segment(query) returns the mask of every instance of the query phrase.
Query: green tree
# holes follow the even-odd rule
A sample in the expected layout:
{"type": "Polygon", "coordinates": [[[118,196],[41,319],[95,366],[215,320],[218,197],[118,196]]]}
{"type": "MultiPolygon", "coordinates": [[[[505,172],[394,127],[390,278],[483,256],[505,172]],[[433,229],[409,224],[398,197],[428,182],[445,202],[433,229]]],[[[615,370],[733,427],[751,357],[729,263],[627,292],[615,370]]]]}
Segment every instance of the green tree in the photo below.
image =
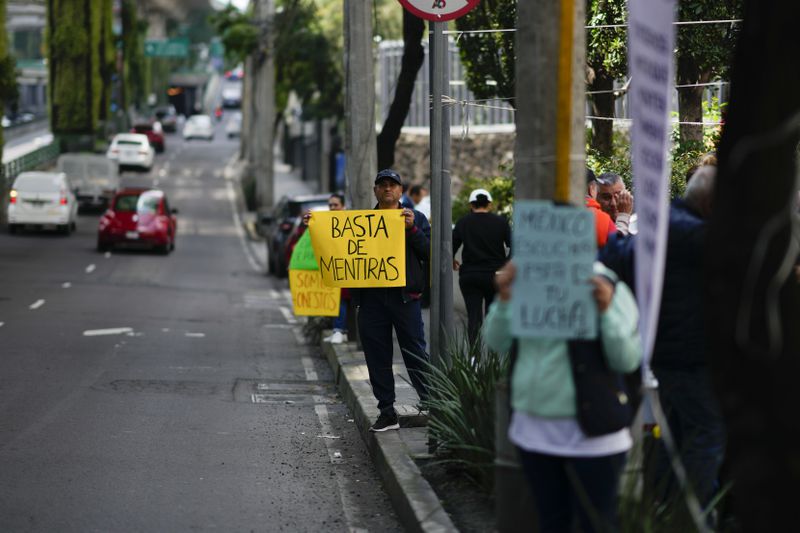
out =
{"type": "MultiPolygon", "coordinates": [[[[491,33],[467,34],[461,35],[458,42],[461,61],[466,70],[467,86],[478,99],[503,98],[513,98],[515,93],[515,53],[514,49],[515,37],[514,32],[489,32],[491,33]]],[[[470,12],[456,20],[456,28],[461,31],[496,29],[512,29],[516,27],[516,12],[517,0],[483,0],[470,12]]]]}
{"type": "Polygon", "coordinates": [[[138,107],[146,100],[148,87],[148,71],[144,55],[144,39],[147,28],[147,22],[139,18],[137,4],[134,0],[122,0],[122,38],[123,60],[123,107],[126,111],[132,105],[138,107]]]}
{"type": "MultiPolygon", "coordinates": [[[[5,30],[0,33],[0,106],[4,110],[7,105],[12,105],[16,104],[18,93],[16,77],[16,67],[14,59],[9,50],[8,34],[5,30]]],[[[6,10],[7,4],[6,0],[0,0],[0,28],[6,28],[6,10]]],[[[3,176],[0,174],[0,202],[5,203],[5,198],[3,186],[3,176]]],[[[0,128],[0,160],[2,160],[2,152],[4,142],[2,128],[0,128]]],[[[3,204],[1,211],[5,208],[3,204]]]]}
{"type": "Polygon", "coordinates": [[[100,3],[92,4],[79,0],[47,0],[47,21],[49,80],[48,85],[50,98],[52,131],[57,134],[93,134],[97,126],[102,89],[100,74],[100,54],[99,45],[102,19],[100,3]]]}
{"type": "MultiPolygon", "coordinates": [[[[624,28],[589,28],[586,33],[586,61],[590,70],[588,87],[591,92],[598,92],[588,96],[593,116],[614,118],[614,107],[616,96],[612,92],[615,80],[625,79],[627,72],[627,32],[624,28]]],[[[588,0],[586,6],[587,25],[592,26],[616,24],[624,24],[627,20],[627,10],[624,0],[588,0]]],[[[592,124],[592,133],[590,139],[590,147],[603,157],[610,157],[613,152],[613,120],[593,119],[592,124]]]]}
{"type": "MultiPolygon", "coordinates": [[[[677,52],[676,65],[678,85],[707,83],[718,78],[727,78],[731,61],[731,54],[738,39],[740,24],[735,24],[679,25],[677,32],[677,52]]],[[[743,10],[742,0],[723,0],[712,2],[704,0],[679,0],[679,20],[684,21],[741,19],[743,10]]],[[[703,122],[702,106],[704,87],[687,87],[678,89],[679,118],[681,122],[703,122]]],[[[703,143],[703,125],[681,124],[680,129],[680,143],[682,150],[695,149],[703,143]]]]}

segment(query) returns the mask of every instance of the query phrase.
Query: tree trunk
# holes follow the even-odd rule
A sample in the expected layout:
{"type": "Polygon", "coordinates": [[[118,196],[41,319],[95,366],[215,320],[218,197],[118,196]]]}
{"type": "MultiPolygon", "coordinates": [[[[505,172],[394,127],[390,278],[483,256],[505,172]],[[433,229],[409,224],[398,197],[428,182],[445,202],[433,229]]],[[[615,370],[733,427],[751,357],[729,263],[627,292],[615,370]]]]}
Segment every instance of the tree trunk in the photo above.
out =
{"type": "Polygon", "coordinates": [[[719,150],[719,173],[714,212],[708,234],[707,277],[711,366],[728,432],[727,462],[733,482],[732,505],[743,531],[784,531],[796,528],[796,503],[800,498],[800,426],[795,389],[800,370],[800,328],[796,328],[800,311],[800,285],[790,269],[799,254],[792,238],[792,225],[797,213],[796,151],[800,135],[800,71],[787,67],[784,58],[800,55],[800,42],[797,38],[796,22],[800,17],[800,3],[746,1],[744,26],[734,62],[731,102],[719,150]]]}
{"type": "MultiPolygon", "coordinates": [[[[686,87],[678,89],[678,98],[679,118],[680,122],[703,122],[702,106],[704,87],[686,87]]],[[[709,73],[701,70],[693,58],[680,56],[677,61],[677,79],[679,85],[705,83],[710,79],[709,73]]],[[[687,149],[702,149],[703,139],[703,126],[699,124],[681,124],[679,128],[680,134],[680,147],[687,149]]]]}
{"type": "Polygon", "coordinates": [[[425,56],[422,42],[425,26],[424,21],[404,9],[403,14],[403,30],[404,48],[401,67],[398,78],[393,100],[381,132],[377,137],[377,154],[378,170],[392,167],[394,163],[395,146],[408,113],[418,72],[423,65],[425,56]]]}
{"type": "MultiPolygon", "coordinates": [[[[592,119],[592,127],[591,148],[595,150],[601,155],[607,157],[611,156],[613,151],[613,121],[592,119]]],[[[592,114],[598,117],[614,117],[614,107],[616,96],[612,93],[607,93],[595,94],[591,96],[592,114]]],[[[590,86],[590,91],[609,91],[613,90],[614,79],[603,71],[597,71],[594,81],[590,86]]]]}

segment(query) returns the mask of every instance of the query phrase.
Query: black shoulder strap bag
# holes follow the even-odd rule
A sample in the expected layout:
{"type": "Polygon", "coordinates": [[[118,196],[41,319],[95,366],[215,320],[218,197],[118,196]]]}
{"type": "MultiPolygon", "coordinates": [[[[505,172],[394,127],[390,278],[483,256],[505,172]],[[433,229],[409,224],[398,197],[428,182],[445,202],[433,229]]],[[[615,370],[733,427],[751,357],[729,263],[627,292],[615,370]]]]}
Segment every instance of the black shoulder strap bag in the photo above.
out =
{"type": "Polygon", "coordinates": [[[578,424],[587,436],[600,436],[618,431],[630,425],[636,413],[640,399],[641,376],[638,370],[625,375],[610,369],[605,356],[600,335],[594,340],[568,340],[568,350],[576,394],[576,409],[578,424]]]}

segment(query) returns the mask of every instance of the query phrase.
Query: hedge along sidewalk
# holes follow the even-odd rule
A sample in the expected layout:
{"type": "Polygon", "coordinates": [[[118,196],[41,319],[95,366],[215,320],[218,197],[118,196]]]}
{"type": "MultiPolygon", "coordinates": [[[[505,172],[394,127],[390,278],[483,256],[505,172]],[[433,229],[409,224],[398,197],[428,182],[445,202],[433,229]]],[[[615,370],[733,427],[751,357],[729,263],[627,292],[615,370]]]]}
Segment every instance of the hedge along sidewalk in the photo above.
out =
{"type": "Polygon", "coordinates": [[[416,392],[409,384],[407,372],[403,364],[394,364],[397,401],[395,407],[400,417],[401,430],[376,433],[370,432],[369,428],[379,413],[371,388],[363,352],[357,350],[354,343],[333,344],[323,341],[322,350],[332,369],[338,389],[353,415],[358,428],[400,520],[407,531],[418,532],[451,532],[458,531],[433,490],[414,461],[414,457],[429,457],[427,446],[426,416],[420,414],[416,406],[419,402],[416,392]]]}

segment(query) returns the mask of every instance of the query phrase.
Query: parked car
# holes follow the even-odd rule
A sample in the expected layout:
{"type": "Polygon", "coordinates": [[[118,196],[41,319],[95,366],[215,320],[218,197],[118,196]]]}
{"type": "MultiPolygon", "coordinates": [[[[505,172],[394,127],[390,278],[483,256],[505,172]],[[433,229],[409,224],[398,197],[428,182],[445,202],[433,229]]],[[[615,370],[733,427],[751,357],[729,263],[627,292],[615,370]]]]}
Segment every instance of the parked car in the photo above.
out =
{"type": "Polygon", "coordinates": [[[158,189],[132,188],[124,188],[116,194],[109,209],[102,215],[98,226],[97,251],[105,251],[115,246],[122,246],[140,248],[153,248],[166,254],[174,250],[177,225],[177,209],[171,208],[164,192],[158,189]]]}
{"type": "Polygon", "coordinates": [[[8,221],[9,232],[13,234],[19,229],[25,226],[35,226],[41,228],[54,227],[66,235],[75,229],[76,225],[78,205],[69,180],[65,174],[60,172],[23,172],[16,177],[9,192],[8,221]]]}
{"type": "Polygon", "coordinates": [[[285,250],[287,239],[295,224],[305,211],[326,206],[329,194],[322,195],[284,196],[269,213],[261,217],[262,232],[266,235],[266,239],[268,254],[268,268],[270,273],[282,277],[287,276],[288,263],[285,250]]]}
{"type": "Polygon", "coordinates": [[[132,167],[142,169],[149,171],[152,168],[155,155],[155,152],[146,135],[142,134],[128,133],[120,133],[115,136],[107,152],[107,158],[118,163],[120,168],[132,167]]]}
{"type": "Polygon", "coordinates": [[[101,208],[106,210],[119,186],[119,178],[116,166],[113,161],[102,155],[87,153],[68,153],[60,155],[57,162],[57,170],[65,174],[73,187],[78,203],[79,209],[101,208]]]}
{"type": "Polygon", "coordinates": [[[208,140],[212,140],[214,136],[213,124],[210,117],[206,115],[192,115],[187,120],[183,130],[183,136],[186,141],[195,138],[203,138],[208,140]]]}
{"type": "Polygon", "coordinates": [[[232,112],[226,124],[225,130],[228,138],[240,137],[241,132],[242,120],[242,116],[240,112],[232,112]]]}
{"type": "Polygon", "coordinates": [[[162,126],[160,122],[156,121],[150,122],[141,122],[134,124],[130,131],[132,133],[143,134],[147,136],[149,142],[154,148],[157,153],[162,153],[165,149],[165,140],[162,126]]]}
{"type": "Polygon", "coordinates": [[[156,108],[154,115],[161,124],[165,132],[177,132],[178,116],[175,107],[171,105],[167,106],[156,108]]]}
{"type": "Polygon", "coordinates": [[[6,116],[4,114],[2,117],[2,127],[5,128],[11,126],[12,124],[11,120],[6,116]]]}

